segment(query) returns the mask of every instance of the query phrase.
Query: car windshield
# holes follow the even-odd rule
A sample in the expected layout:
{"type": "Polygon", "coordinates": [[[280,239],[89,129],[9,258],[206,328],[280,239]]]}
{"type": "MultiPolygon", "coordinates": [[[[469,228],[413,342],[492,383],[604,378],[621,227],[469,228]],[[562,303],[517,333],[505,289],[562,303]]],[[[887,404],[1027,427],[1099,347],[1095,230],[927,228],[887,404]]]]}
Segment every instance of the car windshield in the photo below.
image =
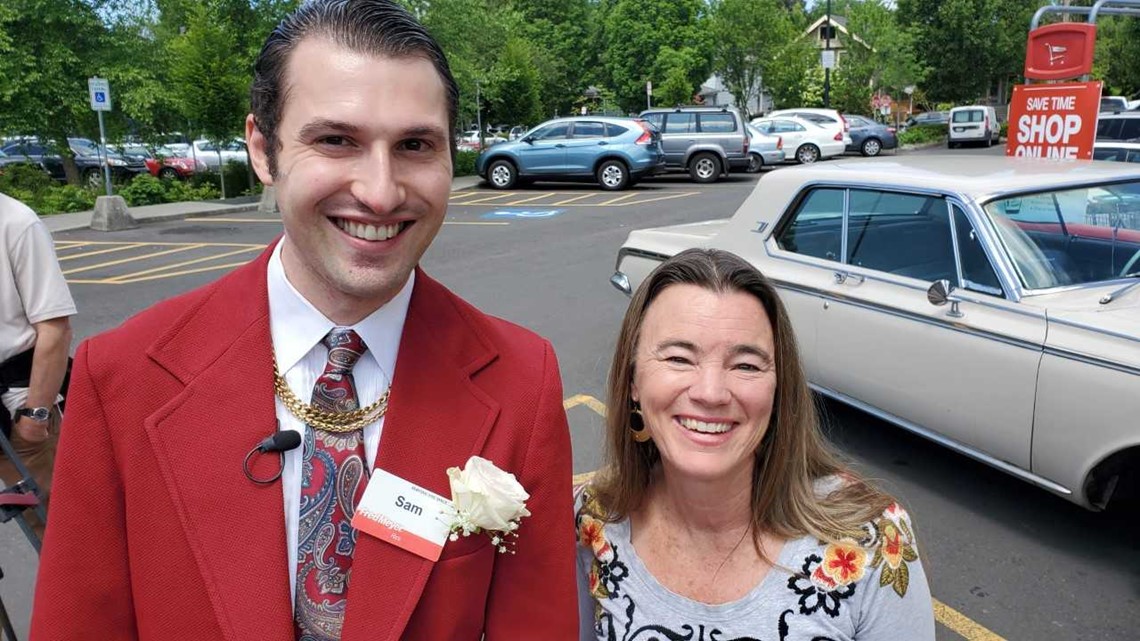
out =
{"type": "Polygon", "coordinates": [[[980,110],[965,110],[954,112],[952,119],[954,123],[959,123],[982,122],[984,118],[984,112],[980,110]]]}
{"type": "Polygon", "coordinates": [[[993,223],[1022,284],[1029,290],[1093,283],[1125,277],[1140,271],[1140,181],[1084,187],[995,200],[985,204],[984,209],[993,223]]]}

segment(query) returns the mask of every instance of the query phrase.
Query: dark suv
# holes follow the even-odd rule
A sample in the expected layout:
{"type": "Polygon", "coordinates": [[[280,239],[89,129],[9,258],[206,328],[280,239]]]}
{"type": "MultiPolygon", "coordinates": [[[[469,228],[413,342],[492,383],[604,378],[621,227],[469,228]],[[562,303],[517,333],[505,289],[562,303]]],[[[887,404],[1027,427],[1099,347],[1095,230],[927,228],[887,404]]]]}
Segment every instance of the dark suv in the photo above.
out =
{"type": "MultiPolygon", "coordinates": [[[[20,161],[41,166],[55,179],[62,182],[66,180],[62,157],[52,145],[42,143],[33,138],[7,143],[0,151],[20,161]]],[[[74,155],[77,169],[84,183],[96,188],[102,185],[101,167],[102,163],[98,147],[94,142],[83,138],[68,138],[68,144],[74,155]]],[[[138,159],[125,157],[114,152],[109,152],[106,157],[114,178],[121,179],[128,179],[147,170],[145,162],[138,159]]]]}
{"type": "Polygon", "coordinates": [[[694,181],[701,183],[714,182],[733,169],[746,170],[749,164],[749,150],[750,138],[738,111],[731,107],[688,107],[649,109],[641,113],[641,117],[655,125],[661,132],[663,150],[667,167],[687,170],[694,181]]]}

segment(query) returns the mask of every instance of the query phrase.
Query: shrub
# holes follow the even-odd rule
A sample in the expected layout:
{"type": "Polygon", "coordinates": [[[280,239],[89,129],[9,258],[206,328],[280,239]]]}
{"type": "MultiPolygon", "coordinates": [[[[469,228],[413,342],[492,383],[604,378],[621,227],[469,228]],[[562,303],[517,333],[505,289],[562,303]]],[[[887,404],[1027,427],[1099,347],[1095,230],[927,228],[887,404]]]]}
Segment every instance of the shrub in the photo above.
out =
{"type": "Polygon", "coordinates": [[[922,144],[941,141],[946,138],[948,131],[948,126],[944,124],[937,124],[933,125],[921,125],[908,128],[905,132],[900,133],[898,137],[900,145],[905,145],[922,144]]]}
{"type": "Polygon", "coordinates": [[[73,185],[62,185],[50,189],[41,196],[39,207],[32,206],[39,213],[61,213],[81,211],[92,209],[100,192],[73,185]]]}
{"type": "Polygon", "coordinates": [[[132,179],[130,183],[120,189],[118,193],[122,196],[129,206],[138,206],[159,204],[169,202],[168,195],[168,188],[163,181],[148,174],[140,174],[132,179]]]}
{"type": "Polygon", "coordinates": [[[57,185],[50,175],[37,165],[25,164],[13,164],[5,167],[0,173],[0,191],[11,195],[13,190],[18,190],[34,194],[44,193],[57,185]]]}
{"type": "Polygon", "coordinates": [[[462,150],[457,152],[454,164],[454,177],[464,176],[475,175],[476,171],[476,162],[479,152],[462,150]]]}
{"type": "Polygon", "coordinates": [[[1000,133],[1001,138],[1008,139],[1009,122],[1007,121],[1002,123],[1001,122],[1000,133]]]}

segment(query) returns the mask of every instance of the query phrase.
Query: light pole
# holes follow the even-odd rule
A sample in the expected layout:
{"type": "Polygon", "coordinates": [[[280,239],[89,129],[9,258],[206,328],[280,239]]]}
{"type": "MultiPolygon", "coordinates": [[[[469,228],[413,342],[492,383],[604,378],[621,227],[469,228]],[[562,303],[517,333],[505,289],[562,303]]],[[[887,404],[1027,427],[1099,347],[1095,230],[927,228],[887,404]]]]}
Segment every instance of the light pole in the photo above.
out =
{"type": "Polygon", "coordinates": [[[484,146],[484,140],[483,129],[481,121],[481,105],[480,86],[480,82],[476,79],[476,96],[477,118],[477,127],[479,138],[479,147],[481,151],[484,146]]]}
{"type": "MultiPolygon", "coordinates": [[[[827,0],[826,6],[825,51],[830,52],[831,48],[830,43],[832,29],[831,8],[831,0],[827,0]]],[[[825,108],[830,108],[830,66],[825,65],[825,75],[823,91],[823,103],[825,108]]],[[[829,60],[830,56],[825,56],[829,60]]]]}

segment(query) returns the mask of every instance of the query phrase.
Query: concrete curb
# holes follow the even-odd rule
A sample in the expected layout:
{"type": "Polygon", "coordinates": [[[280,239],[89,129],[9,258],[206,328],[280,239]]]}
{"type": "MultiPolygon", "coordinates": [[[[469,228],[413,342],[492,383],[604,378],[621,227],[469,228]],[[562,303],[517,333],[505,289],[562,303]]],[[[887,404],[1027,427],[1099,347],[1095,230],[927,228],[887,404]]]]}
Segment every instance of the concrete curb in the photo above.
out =
{"type": "MultiPolygon", "coordinates": [[[[194,201],[135,207],[129,209],[130,215],[141,225],[194,217],[224,215],[259,211],[260,200],[255,200],[247,203],[230,203],[194,201]]],[[[40,217],[51,232],[56,232],[89,229],[94,213],[93,209],[87,211],[53,215],[40,217]]],[[[452,182],[451,191],[458,191],[476,187],[483,180],[477,176],[455,177],[452,182]]]]}

